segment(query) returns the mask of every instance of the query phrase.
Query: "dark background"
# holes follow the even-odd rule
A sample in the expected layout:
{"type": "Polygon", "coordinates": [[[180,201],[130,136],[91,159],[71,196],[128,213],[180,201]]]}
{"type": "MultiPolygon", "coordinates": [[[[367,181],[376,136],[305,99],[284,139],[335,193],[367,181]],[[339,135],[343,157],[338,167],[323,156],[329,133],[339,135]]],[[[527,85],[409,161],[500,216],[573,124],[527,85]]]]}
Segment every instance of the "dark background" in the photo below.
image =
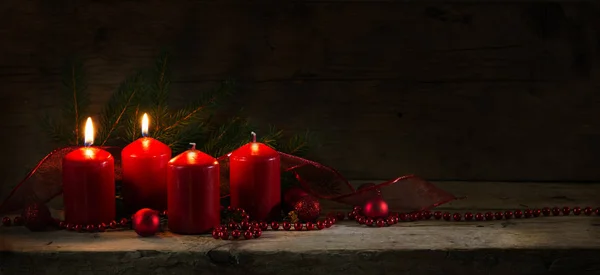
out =
{"type": "Polygon", "coordinates": [[[320,144],[310,152],[312,158],[334,167],[350,179],[386,179],[412,172],[433,180],[548,181],[600,181],[600,80],[600,5],[589,2],[548,3],[499,1],[482,3],[412,3],[405,1],[246,1],[244,5],[237,1],[44,1],[2,0],[0,4],[0,63],[2,151],[2,194],[6,194],[37,161],[55,147],[41,131],[35,118],[42,113],[59,109],[60,71],[65,58],[75,54],[85,57],[94,112],[98,112],[117,85],[136,69],[151,65],[162,48],[167,47],[173,55],[174,94],[181,98],[191,98],[229,76],[240,82],[239,96],[230,103],[244,109],[252,121],[262,125],[272,124],[293,132],[311,129],[320,144]]]}

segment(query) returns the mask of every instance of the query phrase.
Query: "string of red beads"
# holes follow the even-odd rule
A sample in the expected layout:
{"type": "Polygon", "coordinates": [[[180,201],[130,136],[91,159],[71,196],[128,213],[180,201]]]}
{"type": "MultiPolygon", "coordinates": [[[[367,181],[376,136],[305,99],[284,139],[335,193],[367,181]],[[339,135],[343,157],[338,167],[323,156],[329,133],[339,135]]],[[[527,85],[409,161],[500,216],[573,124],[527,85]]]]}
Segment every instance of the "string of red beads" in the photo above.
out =
{"type": "MultiPolygon", "coordinates": [[[[212,236],[214,239],[229,240],[236,240],[242,237],[247,240],[261,237],[263,231],[270,230],[278,231],[280,228],[286,231],[294,230],[299,231],[322,230],[322,229],[329,228],[338,221],[338,216],[334,214],[333,215],[329,215],[323,220],[319,220],[315,222],[305,222],[307,223],[298,222],[292,223],[288,221],[278,222],[279,221],[265,222],[250,221],[250,217],[243,209],[239,208],[235,209],[228,207],[225,213],[231,215],[240,217],[241,221],[237,222],[230,218],[226,223],[219,226],[212,231],[212,236]]],[[[342,214],[342,220],[344,217],[342,214]]]]}
{"type": "Polygon", "coordinates": [[[428,210],[424,211],[409,213],[390,213],[386,218],[376,218],[362,216],[362,207],[356,206],[352,211],[347,214],[348,218],[364,225],[381,227],[394,225],[401,221],[405,222],[410,221],[427,220],[433,218],[437,220],[454,221],[486,221],[519,218],[531,218],[545,216],[567,216],[571,214],[577,216],[583,214],[589,216],[593,214],[600,216],[600,208],[584,207],[586,208],[577,207],[571,208],[567,206],[561,208],[557,207],[550,208],[550,207],[520,210],[521,209],[492,212],[477,212],[474,214],[470,212],[462,213],[454,213],[438,211],[433,212],[428,210]]]}

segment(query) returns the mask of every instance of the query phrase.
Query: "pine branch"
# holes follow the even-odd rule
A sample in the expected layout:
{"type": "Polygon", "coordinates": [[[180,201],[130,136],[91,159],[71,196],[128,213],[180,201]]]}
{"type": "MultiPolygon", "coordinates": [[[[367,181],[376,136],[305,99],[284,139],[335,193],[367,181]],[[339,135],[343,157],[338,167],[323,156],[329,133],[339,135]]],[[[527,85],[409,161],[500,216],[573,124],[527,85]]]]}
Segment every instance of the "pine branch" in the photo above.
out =
{"type": "Polygon", "coordinates": [[[82,122],[84,118],[83,115],[89,105],[89,100],[85,89],[87,88],[85,84],[85,73],[83,67],[83,63],[77,59],[69,60],[68,66],[63,73],[64,96],[64,100],[69,103],[65,112],[64,113],[72,122],[71,126],[73,130],[74,138],[73,144],[79,145],[83,137],[80,134],[79,128],[83,127],[82,122]]]}
{"type": "Polygon", "coordinates": [[[117,132],[128,112],[130,112],[140,105],[140,99],[142,99],[145,91],[141,75],[138,73],[121,84],[118,90],[112,95],[104,109],[100,121],[100,130],[98,134],[99,145],[106,145],[113,137],[112,135],[117,132]]]}
{"type": "Polygon", "coordinates": [[[46,114],[39,119],[41,126],[43,130],[49,137],[52,141],[58,143],[59,146],[63,146],[72,145],[72,137],[66,129],[63,124],[54,120],[50,115],[46,114]]]}
{"type": "Polygon", "coordinates": [[[169,60],[170,56],[167,52],[163,52],[158,56],[154,70],[150,77],[151,81],[150,89],[150,93],[152,100],[152,109],[151,115],[153,118],[156,131],[161,130],[166,121],[165,121],[168,117],[168,110],[167,106],[170,92],[170,71],[169,60]]]}

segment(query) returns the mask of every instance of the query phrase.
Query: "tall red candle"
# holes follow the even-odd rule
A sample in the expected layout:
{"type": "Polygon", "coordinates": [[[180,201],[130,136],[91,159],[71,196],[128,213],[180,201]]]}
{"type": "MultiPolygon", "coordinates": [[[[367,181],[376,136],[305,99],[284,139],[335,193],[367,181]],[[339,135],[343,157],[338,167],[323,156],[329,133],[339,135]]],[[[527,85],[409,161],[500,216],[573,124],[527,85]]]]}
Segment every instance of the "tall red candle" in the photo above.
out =
{"type": "Polygon", "coordinates": [[[264,144],[256,142],[256,134],[252,133],[253,138],[252,142],[241,147],[230,154],[230,187],[231,205],[234,207],[240,207],[246,210],[252,220],[267,221],[280,217],[281,201],[280,156],[277,151],[264,144]]]}
{"type": "Polygon", "coordinates": [[[168,214],[169,215],[168,224],[169,230],[175,233],[182,234],[201,234],[206,233],[220,224],[220,182],[219,163],[215,158],[200,151],[195,149],[195,144],[191,142],[192,148],[175,157],[169,161],[167,172],[168,214]]]}
{"type": "Polygon", "coordinates": [[[167,209],[167,186],[166,181],[167,169],[167,165],[171,157],[171,149],[163,143],[153,138],[147,137],[149,120],[145,113],[142,120],[142,133],[143,137],[131,143],[124,148],[121,153],[122,157],[121,163],[122,171],[122,191],[123,203],[128,212],[134,212],[142,208],[150,208],[154,210],[162,211],[167,209]]]}
{"type": "Polygon", "coordinates": [[[93,126],[91,118],[88,117],[85,128],[85,147],[78,148],[65,156],[62,161],[62,177],[65,221],[69,223],[85,225],[91,224],[96,225],[103,223],[108,223],[115,219],[116,212],[115,207],[115,192],[114,159],[112,155],[108,152],[99,148],[94,147],[90,147],[93,142],[93,126]]]}

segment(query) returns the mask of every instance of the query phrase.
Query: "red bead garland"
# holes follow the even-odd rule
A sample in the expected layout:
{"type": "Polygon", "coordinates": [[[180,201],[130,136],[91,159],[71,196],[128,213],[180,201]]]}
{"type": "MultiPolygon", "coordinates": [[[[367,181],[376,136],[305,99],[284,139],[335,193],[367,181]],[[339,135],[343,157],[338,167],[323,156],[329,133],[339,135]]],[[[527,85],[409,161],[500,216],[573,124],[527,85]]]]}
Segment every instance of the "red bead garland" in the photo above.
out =
{"type": "Polygon", "coordinates": [[[458,222],[463,221],[481,221],[502,220],[539,217],[542,215],[545,216],[567,216],[572,214],[577,216],[583,214],[589,216],[593,214],[600,215],[600,208],[593,209],[589,207],[582,208],[578,207],[571,208],[567,206],[562,208],[554,207],[546,207],[539,209],[511,210],[483,213],[479,212],[474,214],[469,211],[463,214],[437,211],[433,212],[426,210],[421,212],[405,213],[392,213],[385,219],[378,219],[374,222],[373,218],[360,215],[360,207],[356,206],[352,211],[347,214],[348,218],[355,221],[360,224],[364,224],[368,226],[375,226],[379,227],[388,226],[398,223],[398,221],[406,221],[427,220],[433,218],[437,220],[454,221],[458,222]]]}

